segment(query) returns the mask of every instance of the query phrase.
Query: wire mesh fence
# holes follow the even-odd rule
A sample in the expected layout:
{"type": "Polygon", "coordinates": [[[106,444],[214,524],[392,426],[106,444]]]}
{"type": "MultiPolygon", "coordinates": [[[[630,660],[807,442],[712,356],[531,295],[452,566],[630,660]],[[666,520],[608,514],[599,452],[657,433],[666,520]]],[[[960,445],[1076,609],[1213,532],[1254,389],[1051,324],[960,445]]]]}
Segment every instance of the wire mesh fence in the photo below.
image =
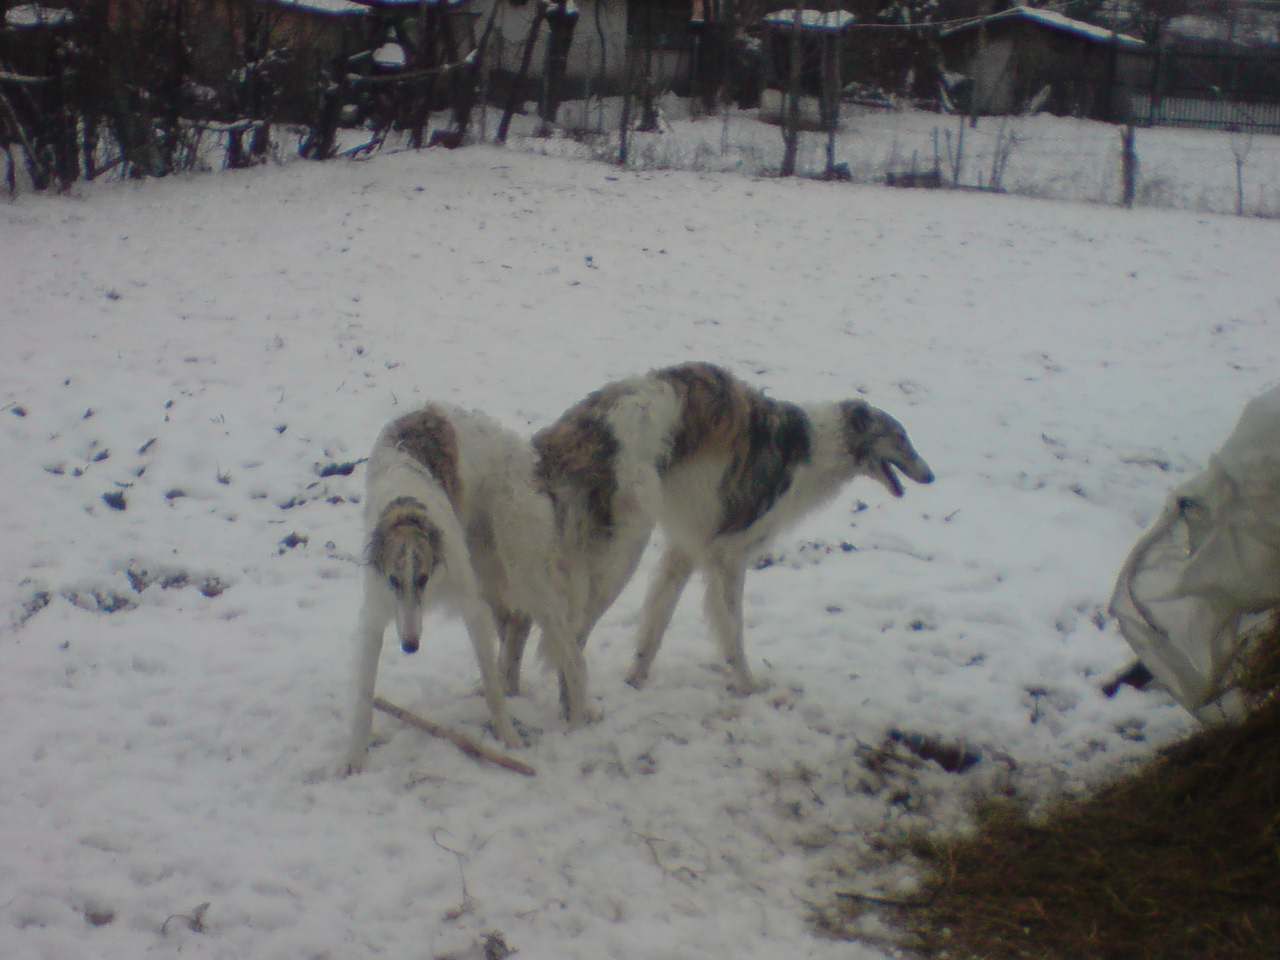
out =
{"type": "Polygon", "coordinates": [[[1188,127],[1223,130],[1249,130],[1260,133],[1280,133],[1280,50],[1263,49],[1246,54],[1236,54],[1179,50],[1158,51],[1150,60],[1146,74],[1121,78],[1116,90],[1121,114],[1146,125],[1188,127]]]}

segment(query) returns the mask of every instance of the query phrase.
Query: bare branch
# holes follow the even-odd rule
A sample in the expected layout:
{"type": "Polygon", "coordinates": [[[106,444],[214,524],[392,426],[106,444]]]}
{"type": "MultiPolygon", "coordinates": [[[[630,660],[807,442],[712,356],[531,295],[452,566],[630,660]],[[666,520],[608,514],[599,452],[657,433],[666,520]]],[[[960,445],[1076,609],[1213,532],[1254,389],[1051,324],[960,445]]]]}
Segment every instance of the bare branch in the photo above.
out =
{"type": "Polygon", "coordinates": [[[451,742],[463,752],[474,759],[491,763],[526,776],[536,776],[536,770],[523,762],[485,747],[464,735],[446,728],[391,703],[380,697],[375,697],[373,703],[374,707],[394,717],[431,735],[451,742]]]}
{"type": "Polygon", "coordinates": [[[53,82],[53,78],[45,77],[24,75],[0,70],[0,83],[9,83],[17,85],[39,85],[53,82]]]}

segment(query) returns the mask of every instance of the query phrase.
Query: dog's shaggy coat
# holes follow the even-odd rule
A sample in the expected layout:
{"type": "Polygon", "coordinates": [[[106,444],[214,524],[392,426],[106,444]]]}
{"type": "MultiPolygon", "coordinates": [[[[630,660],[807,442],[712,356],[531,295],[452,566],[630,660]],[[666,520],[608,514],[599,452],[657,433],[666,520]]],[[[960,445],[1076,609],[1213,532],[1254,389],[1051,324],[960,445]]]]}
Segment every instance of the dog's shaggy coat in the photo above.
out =
{"type": "Polygon", "coordinates": [[[355,691],[347,763],[349,771],[361,768],[371,731],[372,704],[385,627],[394,618],[404,652],[417,651],[425,611],[438,605],[461,615],[474,647],[495,733],[508,746],[521,743],[506,711],[494,644],[496,631],[527,634],[531,620],[541,627],[543,655],[561,672],[563,701],[571,726],[585,719],[586,675],[574,617],[573,597],[558,544],[556,514],[540,479],[530,443],[481,414],[442,405],[431,405],[390,422],[378,436],[368,462],[365,514],[367,554],[363,602],[356,633],[355,691]]]}
{"type": "MultiPolygon", "coordinates": [[[[616,391],[610,388],[593,395],[533,438],[539,482],[553,506],[559,554],[565,570],[564,582],[569,590],[568,615],[579,650],[586,645],[591,630],[629,581],[648,542],[662,502],[662,488],[655,464],[668,455],[667,426],[677,414],[673,397],[631,393],[622,383],[616,391]]],[[[521,660],[529,622],[516,619],[502,631],[502,669],[508,693],[518,693],[521,660]]]]}
{"type": "MultiPolygon", "coordinates": [[[[856,476],[872,476],[898,498],[904,491],[895,469],[918,483],[931,483],[934,475],[896,419],[860,399],[803,406],[774,400],[710,363],[690,363],[615,382],[589,395],[534,437],[541,476],[557,505],[557,521],[577,546],[580,558],[606,557],[610,562],[594,566],[581,582],[590,583],[588,631],[629,580],[655,524],[662,526],[667,544],[645,602],[629,684],[643,686],[679,598],[693,570],[701,568],[706,581],[705,608],[736,689],[746,693],[756,688],[743,648],[743,597],[745,573],[750,557],[778,532],[831,498],[856,476]]],[[[504,672],[511,686],[518,675],[522,644],[503,644],[504,672]]]]}

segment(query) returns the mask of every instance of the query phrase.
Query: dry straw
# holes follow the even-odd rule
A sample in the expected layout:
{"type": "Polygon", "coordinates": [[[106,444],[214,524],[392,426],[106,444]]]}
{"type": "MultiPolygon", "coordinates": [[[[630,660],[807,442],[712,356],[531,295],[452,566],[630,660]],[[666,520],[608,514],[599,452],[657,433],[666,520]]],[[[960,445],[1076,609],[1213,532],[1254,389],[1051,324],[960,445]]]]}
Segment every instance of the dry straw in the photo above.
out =
{"type": "Polygon", "coordinates": [[[918,857],[926,875],[919,894],[908,902],[883,901],[872,906],[853,896],[840,901],[850,930],[858,914],[870,908],[888,912],[900,946],[921,957],[996,960],[1274,960],[1280,953],[1280,688],[1280,617],[1272,617],[1254,635],[1253,651],[1241,684],[1254,708],[1243,724],[1204,730],[1162,752],[1139,770],[1082,801],[1063,801],[1033,819],[1022,805],[1006,800],[983,800],[976,809],[977,831],[960,839],[910,837],[902,841],[900,853],[918,857]]]}

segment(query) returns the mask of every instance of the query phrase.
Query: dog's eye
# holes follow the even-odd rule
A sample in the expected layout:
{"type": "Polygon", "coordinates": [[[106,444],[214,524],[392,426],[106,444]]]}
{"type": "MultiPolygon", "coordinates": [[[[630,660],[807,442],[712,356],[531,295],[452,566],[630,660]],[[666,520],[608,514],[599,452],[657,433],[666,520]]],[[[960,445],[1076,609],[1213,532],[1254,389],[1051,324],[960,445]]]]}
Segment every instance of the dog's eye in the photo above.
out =
{"type": "Polygon", "coordinates": [[[393,574],[388,577],[388,582],[393,590],[398,592],[401,588],[401,582],[399,578],[393,574]]]}
{"type": "Polygon", "coordinates": [[[428,576],[425,574],[421,574],[416,578],[415,583],[417,590],[424,590],[428,582],[428,576]]]}

